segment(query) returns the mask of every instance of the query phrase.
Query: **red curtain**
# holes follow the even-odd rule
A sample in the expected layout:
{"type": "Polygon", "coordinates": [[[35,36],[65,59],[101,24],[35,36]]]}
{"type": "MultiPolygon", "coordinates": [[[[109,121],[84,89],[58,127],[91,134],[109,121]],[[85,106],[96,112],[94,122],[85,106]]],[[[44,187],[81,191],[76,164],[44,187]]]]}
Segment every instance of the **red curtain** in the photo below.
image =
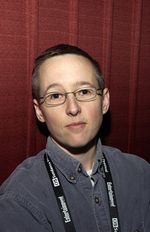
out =
{"type": "Polygon", "coordinates": [[[77,45],[91,53],[100,63],[105,77],[106,83],[110,90],[111,98],[111,105],[109,114],[106,115],[104,122],[110,121],[110,128],[105,128],[107,135],[104,140],[105,144],[117,147],[127,152],[134,153],[150,161],[149,143],[150,137],[149,133],[150,129],[150,63],[150,0],[79,0],[6,0],[0,0],[0,146],[0,181],[2,182],[22,160],[29,156],[33,155],[44,147],[46,139],[39,131],[37,127],[32,104],[31,89],[31,75],[34,57],[41,51],[46,48],[58,43],[68,43],[77,45]]]}

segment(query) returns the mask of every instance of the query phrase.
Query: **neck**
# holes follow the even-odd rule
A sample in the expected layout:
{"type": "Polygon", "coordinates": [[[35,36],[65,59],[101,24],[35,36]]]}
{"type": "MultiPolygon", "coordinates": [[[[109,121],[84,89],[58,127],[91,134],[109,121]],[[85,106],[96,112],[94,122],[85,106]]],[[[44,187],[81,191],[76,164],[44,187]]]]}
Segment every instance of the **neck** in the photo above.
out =
{"type": "Polygon", "coordinates": [[[65,147],[63,146],[53,139],[52,139],[57,145],[69,155],[72,156],[72,157],[80,162],[85,170],[86,171],[91,170],[93,167],[95,161],[96,151],[96,147],[97,143],[96,139],[95,139],[89,143],[89,144],[84,147],[75,148],[69,147],[65,147]]]}
{"type": "Polygon", "coordinates": [[[91,170],[93,168],[95,160],[96,152],[96,145],[89,150],[84,153],[78,154],[70,154],[73,158],[77,160],[81,163],[85,170],[86,171],[91,170]]]}

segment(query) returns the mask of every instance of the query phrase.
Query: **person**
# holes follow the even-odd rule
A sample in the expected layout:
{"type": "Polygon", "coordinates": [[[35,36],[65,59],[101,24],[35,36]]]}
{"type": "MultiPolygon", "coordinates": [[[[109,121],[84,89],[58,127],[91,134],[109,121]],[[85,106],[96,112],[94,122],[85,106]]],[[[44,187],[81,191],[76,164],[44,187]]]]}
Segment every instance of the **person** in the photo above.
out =
{"type": "Polygon", "coordinates": [[[0,232],[15,232],[19,231],[23,232],[27,231],[38,232],[66,232],[109,232],[113,231],[120,232],[149,232],[150,228],[150,167],[148,163],[138,156],[124,153],[116,148],[102,145],[99,136],[99,131],[101,127],[103,116],[109,109],[109,91],[105,86],[104,79],[97,61],[81,48],[66,44],[59,44],[50,48],[43,52],[36,58],[33,70],[32,88],[33,94],[33,102],[36,115],[39,121],[46,124],[49,132],[46,148],[34,157],[30,157],[20,164],[7,180],[0,186],[0,232]]]}

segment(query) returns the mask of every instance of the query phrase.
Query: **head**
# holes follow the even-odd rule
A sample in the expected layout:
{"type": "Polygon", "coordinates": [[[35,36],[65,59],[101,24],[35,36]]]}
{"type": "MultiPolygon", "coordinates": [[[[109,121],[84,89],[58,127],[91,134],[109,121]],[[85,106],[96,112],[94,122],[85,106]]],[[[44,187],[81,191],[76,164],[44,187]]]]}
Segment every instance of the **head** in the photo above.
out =
{"type": "Polygon", "coordinates": [[[38,56],[35,60],[35,62],[32,74],[32,91],[33,99],[37,99],[38,100],[40,96],[39,74],[39,70],[41,66],[46,60],[51,58],[57,56],[68,54],[72,54],[82,56],[89,60],[93,66],[93,67],[95,71],[95,76],[98,82],[100,88],[103,89],[105,88],[105,85],[102,73],[99,65],[97,61],[90,56],[87,52],[75,46],[70,45],[66,44],[60,44],[53,47],[51,47],[47,49],[38,56]]]}
{"type": "Polygon", "coordinates": [[[102,122],[103,114],[107,112],[109,105],[109,91],[104,87],[104,82],[100,68],[98,64],[89,54],[77,47],[69,45],[64,45],[62,44],[48,49],[39,56],[35,61],[35,65],[33,71],[33,81],[32,85],[33,93],[33,101],[37,117],[41,122],[45,122],[48,128],[51,137],[60,146],[68,151],[74,149],[82,148],[86,147],[90,144],[95,144],[96,138],[102,122]]]}

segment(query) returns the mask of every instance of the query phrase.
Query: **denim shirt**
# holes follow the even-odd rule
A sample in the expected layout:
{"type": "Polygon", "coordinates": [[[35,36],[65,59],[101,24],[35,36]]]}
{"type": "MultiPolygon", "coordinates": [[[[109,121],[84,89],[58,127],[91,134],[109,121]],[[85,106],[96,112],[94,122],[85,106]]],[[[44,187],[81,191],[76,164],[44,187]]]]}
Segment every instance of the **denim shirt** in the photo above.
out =
{"type": "Polygon", "coordinates": [[[102,146],[99,139],[97,147],[96,160],[90,178],[83,168],[80,162],[68,155],[48,138],[46,149],[35,156],[27,159],[21,164],[16,169],[0,188],[0,232],[61,232],[65,232],[61,215],[53,189],[45,166],[44,159],[45,152],[50,156],[55,166],[63,188],[75,227],[76,232],[112,232],[111,227],[109,207],[104,175],[102,165],[102,153],[104,152],[110,167],[114,185],[118,207],[121,228],[121,232],[150,232],[150,165],[142,159],[134,155],[122,153],[119,149],[106,146],[102,146]]]}

